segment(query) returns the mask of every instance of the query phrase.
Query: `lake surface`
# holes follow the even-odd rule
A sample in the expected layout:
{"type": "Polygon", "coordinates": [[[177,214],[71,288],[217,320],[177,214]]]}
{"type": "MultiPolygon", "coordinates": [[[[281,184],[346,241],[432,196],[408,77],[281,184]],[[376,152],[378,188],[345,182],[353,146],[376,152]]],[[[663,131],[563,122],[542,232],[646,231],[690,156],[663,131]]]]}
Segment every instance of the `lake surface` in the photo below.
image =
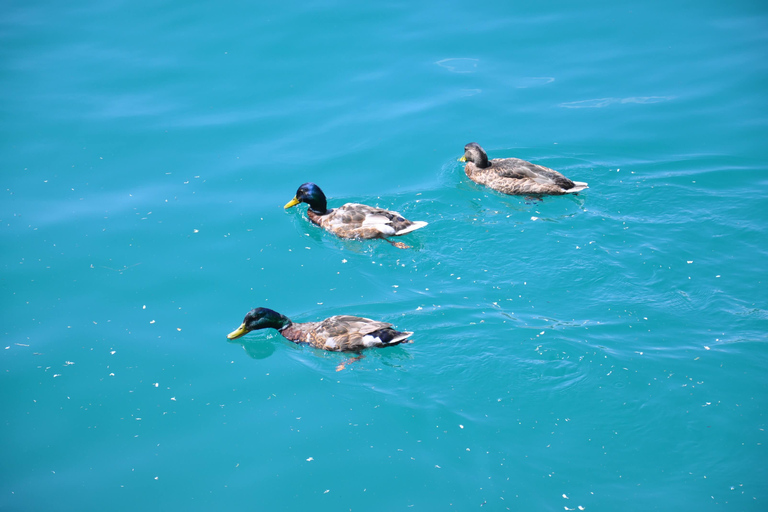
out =
{"type": "Polygon", "coordinates": [[[522,510],[765,510],[768,505],[768,270],[768,12],[760,2],[306,2],[83,2],[6,2],[0,24],[2,191],[0,214],[3,341],[0,354],[0,510],[522,510]],[[337,371],[350,356],[292,344],[270,329],[227,341],[249,308],[267,306],[301,323],[344,313],[376,318],[413,332],[413,344],[375,351],[337,371]],[[429,226],[399,239],[414,247],[403,251],[383,241],[340,240],[308,223],[305,205],[286,211],[283,206],[307,180],[322,186],[332,207],[354,201],[392,209],[429,226]],[[580,195],[534,199],[502,195],[468,181],[457,159],[471,140],[480,143],[492,158],[517,156],[555,169],[591,187],[580,195]]]}

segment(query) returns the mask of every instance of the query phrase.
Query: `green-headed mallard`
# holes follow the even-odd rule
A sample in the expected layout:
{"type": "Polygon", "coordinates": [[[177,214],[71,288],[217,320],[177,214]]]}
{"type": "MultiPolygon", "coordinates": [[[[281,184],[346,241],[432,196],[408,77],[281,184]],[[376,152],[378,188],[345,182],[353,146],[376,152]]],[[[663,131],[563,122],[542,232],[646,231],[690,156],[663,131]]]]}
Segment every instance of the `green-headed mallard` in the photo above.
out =
{"type": "Polygon", "coordinates": [[[473,181],[509,195],[560,195],[579,192],[589,187],[587,183],[571,181],[557,171],[516,158],[508,158],[488,160],[487,154],[479,144],[472,142],[465,146],[465,154],[459,161],[466,162],[465,173],[473,181]]]}
{"type": "Polygon", "coordinates": [[[344,315],[334,316],[318,322],[294,323],[287,317],[270,309],[258,307],[247,313],[241,326],[227,336],[231,341],[251,331],[266,328],[275,328],[285,338],[296,343],[306,343],[315,348],[330,351],[358,352],[366,348],[377,347],[385,347],[412,342],[408,338],[413,332],[401,332],[393,329],[391,324],[360,317],[344,315]]]}
{"type": "MultiPolygon", "coordinates": [[[[399,236],[426,226],[428,222],[418,221],[411,221],[396,212],[361,204],[349,203],[333,209],[328,209],[326,197],[320,188],[315,183],[304,183],[298,189],[294,198],[283,207],[288,209],[302,202],[309,204],[307,214],[311,222],[342,238],[352,238],[367,239],[380,238],[385,239],[391,236],[399,236]]],[[[407,248],[403,243],[389,242],[401,248],[407,248]]]]}

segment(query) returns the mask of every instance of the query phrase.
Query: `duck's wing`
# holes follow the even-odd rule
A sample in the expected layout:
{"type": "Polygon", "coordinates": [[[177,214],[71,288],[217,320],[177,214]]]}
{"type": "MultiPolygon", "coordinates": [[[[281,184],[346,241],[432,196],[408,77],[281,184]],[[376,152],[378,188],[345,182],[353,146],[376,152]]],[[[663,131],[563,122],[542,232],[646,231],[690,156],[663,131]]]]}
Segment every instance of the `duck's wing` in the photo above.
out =
{"type": "Polygon", "coordinates": [[[492,167],[498,176],[511,179],[529,179],[540,185],[554,185],[566,190],[574,187],[574,183],[560,173],[552,169],[520,159],[514,158],[508,158],[504,159],[495,159],[491,161],[492,167]]]}
{"type": "Polygon", "coordinates": [[[353,203],[348,203],[334,209],[327,215],[330,225],[335,227],[342,225],[351,228],[358,228],[362,226],[367,216],[372,208],[366,205],[353,203]]]}
{"type": "Polygon", "coordinates": [[[319,224],[323,227],[339,236],[347,238],[379,238],[406,233],[424,226],[426,222],[413,222],[406,219],[397,212],[355,203],[347,203],[325,215],[321,218],[319,224]]]}
{"type": "Polygon", "coordinates": [[[391,324],[360,317],[344,315],[340,315],[325,319],[316,326],[314,335],[319,339],[324,340],[324,349],[335,351],[357,351],[370,347],[378,347],[395,345],[406,341],[408,336],[413,333],[396,331],[391,324]]]}

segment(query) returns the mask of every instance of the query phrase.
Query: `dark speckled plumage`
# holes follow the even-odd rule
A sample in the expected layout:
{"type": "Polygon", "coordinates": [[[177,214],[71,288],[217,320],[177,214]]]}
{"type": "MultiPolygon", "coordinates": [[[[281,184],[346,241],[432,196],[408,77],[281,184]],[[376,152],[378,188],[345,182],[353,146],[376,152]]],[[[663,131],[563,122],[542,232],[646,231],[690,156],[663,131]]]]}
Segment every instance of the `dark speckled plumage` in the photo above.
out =
{"type": "Polygon", "coordinates": [[[255,308],[246,315],[240,327],[228,335],[228,339],[235,339],[251,331],[266,328],[275,328],[287,339],[296,343],[305,343],[322,350],[335,351],[358,352],[366,348],[393,346],[402,343],[410,343],[409,337],[413,332],[401,332],[393,329],[391,324],[360,317],[344,315],[334,316],[318,322],[294,323],[286,317],[268,308],[255,308]]]}
{"type": "Polygon", "coordinates": [[[587,183],[572,181],[555,170],[516,158],[493,159],[489,161],[485,152],[477,143],[472,142],[465,146],[465,154],[461,161],[466,161],[465,172],[472,181],[489,187],[506,194],[513,195],[561,195],[571,193],[576,193],[587,188],[587,183]]]}
{"type": "Polygon", "coordinates": [[[315,224],[342,238],[355,238],[364,239],[383,238],[402,235],[425,226],[427,222],[407,220],[397,212],[355,203],[348,203],[334,209],[328,209],[325,195],[319,187],[312,183],[305,183],[299,187],[294,199],[284,206],[289,208],[303,202],[308,204],[308,217],[315,224]]]}

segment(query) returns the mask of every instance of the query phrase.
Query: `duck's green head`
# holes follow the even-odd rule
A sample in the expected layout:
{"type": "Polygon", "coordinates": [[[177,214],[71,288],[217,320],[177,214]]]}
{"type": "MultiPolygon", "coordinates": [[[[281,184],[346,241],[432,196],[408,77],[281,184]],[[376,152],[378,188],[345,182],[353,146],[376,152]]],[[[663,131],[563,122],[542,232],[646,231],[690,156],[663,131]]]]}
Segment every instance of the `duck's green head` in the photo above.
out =
{"type": "Polygon", "coordinates": [[[325,214],[327,210],[327,202],[326,197],[320,188],[316,184],[307,182],[301,185],[298,189],[294,198],[283,207],[287,209],[292,207],[302,202],[308,204],[310,210],[319,214],[325,214]]]}
{"type": "Polygon", "coordinates": [[[267,328],[272,328],[280,330],[291,324],[291,321],[285,316],[270,309],[258,307],[253,309],[247,313],[241,326],[227,336],[231,340],[238,338],[251,331],[267,328]]]}
{"type": "Polygon", "coordinates": [[[471,142],[465,146],[465,155],[458,160],[462,162],[473,162],[477,167],[482,168],[490,166],[487,155],[481,146],[475,142],[471,142]]]}

